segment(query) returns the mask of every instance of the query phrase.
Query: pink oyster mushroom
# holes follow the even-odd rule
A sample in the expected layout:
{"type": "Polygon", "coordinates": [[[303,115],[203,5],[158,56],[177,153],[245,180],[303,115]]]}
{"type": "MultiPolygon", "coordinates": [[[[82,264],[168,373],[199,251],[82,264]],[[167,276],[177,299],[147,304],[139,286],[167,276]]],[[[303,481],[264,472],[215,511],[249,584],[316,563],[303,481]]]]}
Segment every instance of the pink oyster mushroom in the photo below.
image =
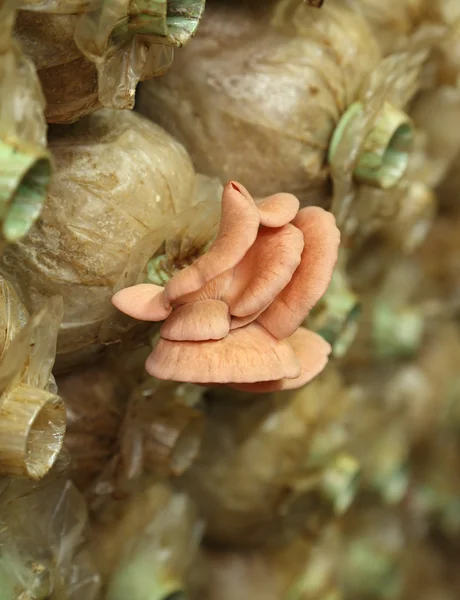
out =
{"type": "Polygon", "coordinates": [[[243,185],[231,181],[223,191],[221,220],[217,236],[207,253],[201,256],[191,265],[175,274],[165,287],[143,283],[117,292],[112,300],[115,307],[134,318],[146,321],[164,321],[160,330],[160,340],[146,362],[146,371],[157,378],[205,384],[225,384],[240,390],[260,392],[299,388],[320,373],[327,363],[331,348],[319,335],[300,326],[309,312],[327,290],[337,258],[340,236],[333,215],[318,207],[308,207],[299,211],[299,201],[292,194],[280,193],[255,202],[243,185]]]}

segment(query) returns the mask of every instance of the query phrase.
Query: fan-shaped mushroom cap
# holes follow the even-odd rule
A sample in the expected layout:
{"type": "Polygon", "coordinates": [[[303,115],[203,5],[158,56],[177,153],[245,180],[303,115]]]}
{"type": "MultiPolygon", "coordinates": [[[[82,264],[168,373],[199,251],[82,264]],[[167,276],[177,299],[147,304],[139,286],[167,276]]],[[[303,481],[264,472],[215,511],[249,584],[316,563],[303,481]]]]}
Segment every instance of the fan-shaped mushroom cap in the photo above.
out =
{"type": "Polygon", "coordinates": [[[168,302],[176,301],[182,296],[197,291],[212,279],[235,266],[244,256],[256,239],[260,222],[259,213],[249,192],[242,185],[231,182],[224,187],[222,199],[222,211],[218,234],[207,253],[199,257],[193,264],[176,274],[166,286],[165,291],[168,302]]]}
{"type": "Polygon", "coordinates": [[[263,381],[256,383],[231,385],[230,387],[241,391],[256,392],[270,392],[300,388],[319,374],[326,366],[331,349],[331,346],[321,336],[302,327],[300,327],[294,334],[285,340],[293,349],[301,365],[301,372],[298,378],[292,379],[285,378],[275,381],[263,381]]]}
{"type": "Polygon", "coordinates": [[[252,383],[271,379],[298,378],[301,372],[300,364],[291,346],[286,342],[278,340],[256,323],[252,323],[245,327],[231,331],[225,338],[215,341],[186,341],[180,342],[161,339],[145,363],[148,373],[160,379],[165,379],[195,383],[252,383]]]}
{"type": "Polygon", "coordinates": [[[298,199],[294,195],[287,193],[280,193],[266,197],[256,202],[257,207],[259,211],[261,224],[268,227],[280,227],[292,221],[298,213],[300,204],[298,199]]]}
{"type": "Polygon", "coordinates": [[[117,309],[130,316],[137,319],[147,321],[161,321],[167,318],[171,312],[172,308],[165,300],[163,287],[152,284],[140,284],[120,290],[112,298],[112,303],[117,309]]]}
{"type": "Polygon", "coordinates": [[[217,300],[204,300],[178,306],[171,314],[161,327],[160,332],[161,337],[167,340],[176,341],[192,341],[215,340],[221,339],[229,333],[230,327],[230,317],[228,307],[224,302],[217,300]]]}
{"type": "Polygon", "coordinates": [[[273,228],[261,227],[256,240],[243,258],[234,269],[233,278],[229,292],[224,299],[229,304],[231,315],[238,317],[245,317],[262,309],[275,299],[275,298],[289,282],[300,263],[304,244],[302,232],[291,224],[287,224],[281,227],[273,228]]]}
{"type": "Polygon", "coordinates": [[[340,241],[340,234],[332,214],[318,207],[308,207],[301,210],[293,221],[293,225],[302,231],[304,238],[304,245],[301,262],[290,281],[273,302],[257,319],[270,333],[279,339],[283,339],[292,335],[301,324],[309,312],[327,290],[337,258],[340,241]]]}

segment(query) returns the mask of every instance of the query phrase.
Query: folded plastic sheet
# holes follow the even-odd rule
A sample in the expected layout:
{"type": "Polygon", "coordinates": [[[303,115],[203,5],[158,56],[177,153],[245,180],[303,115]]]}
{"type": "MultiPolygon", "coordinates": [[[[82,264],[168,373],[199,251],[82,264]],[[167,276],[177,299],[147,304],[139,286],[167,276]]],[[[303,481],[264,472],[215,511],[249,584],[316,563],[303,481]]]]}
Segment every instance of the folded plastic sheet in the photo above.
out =
{"type": "Polygon", "coordinates": [[[102,106],[117,109],[131,109],[134,105],[136,87],[139,81],[163,74],[169,67],[173,59],[174,47],[180,47],[189,41],[197,27],[204,9],[204,0],[154,0],[141,4],[124,0],[105,2],[98,0],[25,0],[22,4],[16,32],[27,53],[35,62],[47,101],[47,118],[49,122],[60,123],[72,122],[102,106]]]}
{"type": "Polygon", "coordinates": [[[191,465],[198,455],[204,426],[204,416],[199,407],[205,388],[191,385],[160,381],[146,375],[144,371],[144,363],[150,349],[146,348],[129,355],[112,356],[98,365],[77,369],[68,374],[57,377],[59,393],[65,402],[67,414],[67,427],[65,446],[71,457],[71,478],[79,489],[98,494],[98,490],[109,486],[114,492],[129,481],[138,481],[145,475],[153,475],[171,479],[182,475],[191,465]]]}
{"type": "Polygon", "coordinates": [[[27,307],[33,310],[47,297],[57,294],[64,298],[64,316],[58,339],[58,368],[65,368],[91,358],[108,344],[116,342],[135,325],[135,321],[125,317],[111,306],[111,296],[117,289],[146,280],[149,260],[157,253],[161,254],[173,244],[176,251],[196,253],[206,238],[208,243],[214,234],[220,212],[221,183],[196,175],[189,157],[183,147],[159,127],[134,113],[102,110],[72,126],[53,129],[50,136],[50,147],[55,157],[56,169],[45,210],[39,222],[25,239],[2,256],[0,270],[16,282],[27,307]]]}
{"type": "Polygon", "coordinates": [[[254,401],[249,394],[240,398],[233,393],[227,399],[223,391],[217,390],[207,413],[208,421],[200,455],[179,483],[196,504],[206,523],[206,539],[216,544],[238,547],[245,545],[277,544],[282,540],[302,531],[312,535],[336,512],[344,511],[353,497],[353,487],[358,465],[342,453],[347,437],[346,430],[340,424],[348,406],[348,399],[341,378],[330,368],[311,383],[293,394],[266,395],[254,401]],[[340,484],[336,487],[330,485],[329,475],[340,484]],[[340,471],[344,476],[333,477],[340,471]]]}
{"type": "Polygon", "coordinates": [[[62,314],[62,299],[53,298],[46,302],[42,309],[30,318],[11,285],[4,279],[0,277],[0,323],[1,327],[0,352],[0,473],[7,475],[40,479],[48,472],[53,465],[62,446],[65,429],[65,408],[62,400],[57,394],[51,372],[55,359],[57,334],[62,314]]]}
{"type": "MultiPolygon", "coordinates": [[[[403,51],[391,55],[385,58],[364,81],[358,99],[364,108],[359,119],[351,120],[347,123],[337,144],[331,163],[331,172],[334,189],[334,195],[332,209],[345,234],[353,236],[361,226],[367,227],[366,218],[358,219],[356,214],[366,202],[368,197],[376,194],[374,187],[363,184],[358,185],[354,178],[354,169],[357,157],[367,136],[372,129],[377,115],[387,103],[399,110],[405,111],[421,87],[423,70],[434,46],[442,37],[442,30],[436,29],[427,31],[411,39],[410,45],[403,51]]],[[[407,169],[397,184],[385,189],[379,194],[382,207],[388,197],[401,192],[399,186],[406,187],[413,181],[417,182],[416,178],[412,177],[409,168],[413,151],[409,144],[407,155],[407,169]]]]}
{"type": "Polygon", "coordinates": [[[359,9],[369,24],[378,41],[384,55],[392,54],[396,51],[403,49],[411,35],[416,31],[426,16],[426,0],[392,0],[382,3],[377,0],[358,0],[357,5],[359,9]]]}
{"type": "Polygon", "coordinates": [[[182,50],[168,74],[153,83],[141,84],[137,109],[160,124],[186,145],[198,170],[205,174],[218,176],[224,180],[234,178],[242,182],[255,195],[265,196],[282,190],[296,194],[302,202],[325,203],[327,192],[325,185],[328,175],[326,155],[331,135],[343,112],[357,97],[365,75],[376,66],[380,58],[377,44],[365,22],[354,9],[353,3],[330,0],[319,10],[304,3],[280,0],[269,11],[266,5],[222,2],[209,5],[193,43],[182,50]]]}
{"type": "Polygon", "coordinates": [[[205,388],[192,385],[161,381],[149,377],[132,391],[128,404],[125,418],[120,435],[120,456],[125,478],[130,479],[140,478],[144,473],[151,473],[167,478],[176,478],[189,469],[199,455],[205,422],[204,414],[198,408],[205,388]]]}
{"type": "Polygon", "coordinates": [[[130,382],[120,371],[117,364],[103,364],[77,369],[66,375],[57,378],[58,391],[65,403],[67,416],[67,429],[64,444],[71,458],[71,466],[70,477],[80,490],[85,491],[99,475],[119,449],[118,437],[126,409],[126,405],[130,392],[130,382]]]}
{"type": "Polygon", "coordinates": [[[24,598],[35,600],[98,600],[100,578],[94,567],[93,560],[83,547],[86,532],[87,520],[85,501],[68,480],[60,466],[38,484],[3,479],[8,485],[0,498],[0,591],[2,600],[18,600],[24,598]]]}
{"type": "Polygon", "coordinates": [[[113,499],[103,504],[93,520],[93,534],[91,548],[102,577],[104,597],[108,600],[166,600],[170,598],[183,598],[192,564],[202,535],[203,527],[190,500],[184,494],[176,493],[163,484],[147,484],[145,480],[142,484],[134,486],[125,498],[113,499]]]}

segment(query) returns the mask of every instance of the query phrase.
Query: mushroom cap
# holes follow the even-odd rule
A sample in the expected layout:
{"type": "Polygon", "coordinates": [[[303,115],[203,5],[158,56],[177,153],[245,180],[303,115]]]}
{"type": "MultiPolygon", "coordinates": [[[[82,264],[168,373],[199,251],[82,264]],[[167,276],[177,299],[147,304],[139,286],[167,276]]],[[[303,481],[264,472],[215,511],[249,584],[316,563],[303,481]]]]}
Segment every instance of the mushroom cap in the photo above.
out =
{"type": "Polygon", "coordinates": [[[261,224],[267,227],[280,227],[292,221],[295,217],[299,210],[300,205],[299,201],[294,195],[287,193],[279,193],[274,195],[266,197],[256,202],[257,207],[259,211],[261,224]]]}
{"type": "Polygon", "coordinates": [[[132,317],[150,321],[165,320],[160,331],[161,338],[146,362],[146,370],[156,378],[205,384],[228,384],[236,389],[255,392],[266,392],[298,388],[312,379],[326,366],[331,346],[317,334],[300,327],[308,313],[326,291],[337,259],[340,235],[332,215],[319,207],[308,207],[298,212],[299,202],[292,194],[276,194],[255,202],[243,186],[230,181],[223,191],[221,219],[218,234],[208,252],[173,277],[165,288],[148,284],[133,286],[115,294],[112,301],[115,306],[132,317]]]}
{"type": "Polygon", "coordinates": [[[260,221],[259,212],[251,196],[243,186],[230,181],[225,187],[223,193],[221,218],[216,238],[206,254],[199,257],[193,264],[176,274],[167,285],[165,289],[166,296],[169,302],[177,301],[181,296],[197,291],[214,278],[238,264],[257,238],[260,221]]]}
{"type": "Polygon", "coordinates": [[[231,387],[240,391],[264,393],[285,390],[296,389],[301,387],[309,382],[323,370],[327,364],[331,349],[330,344],[317,334],[302,327],[300,327],[294,334],[285,340],[291,347],[295,353],[301,365],[301,373],[297,378],[291,379],[284,378],[276,381],[261,381],[256,383],[238,384],[230,384],[231,387]]]}
{"type": "Polygon", "coordinates": [[[171,312],[172,308],[165,300],[163,287],[152,284],[140,284],[120,290],[112,298],[112,304],[120,311],[136,319],[148,321],[161,321],[167,318],[171,312]]]}
{"type": "Polygon", "coordinates": [[[271,379],[298,378],[301,372],[300,364],[290,344],[276,339],[257,323],[251,323],[245,327],[230,331],[227,336],[220,340],[198,341],[184,341],[180,342],[161,339],[147,360],[145,369],[153,376],[162,379],[195,383],[252,383],[271,379]]]}
{"type": "Polygon", "coordinates": [[[224,302],[217,300],[202,300],[193,303],[181,305],[174,309],[170,315],[162,325],[160,331],[160,336],[164,339],[172,341],[193,341],[216,340],[224,338],[230,332],[230,316],[228,306],[224,302]]]}
{"type": "Polygon", "coordinates": [[[340,242],[340,233],[336,225],[334,216],[320,207],[307,207],[300,211],[292,222],[303,233],[304,245],[301,261],[291,280],[265,311],[257,319],[270,333],[279,339],[283,339],[292,335],[299,327],[315,304],[319,301],[326,291],[331,279],[338,256],[338,250],[340,242]]]}
{"type": "Polygon", "coordinates": [[[259,311],[272,302],[289,282],[300,263],[304,243],[301,231],[289,223],[280,227],[274,228],[260,227],[258,236],[254,243],[243,258],[236,266],[233,271],[233,278],[229,291],[223,299],[228,302],[232,316],[239,317],[244,317],[259,311]]]}

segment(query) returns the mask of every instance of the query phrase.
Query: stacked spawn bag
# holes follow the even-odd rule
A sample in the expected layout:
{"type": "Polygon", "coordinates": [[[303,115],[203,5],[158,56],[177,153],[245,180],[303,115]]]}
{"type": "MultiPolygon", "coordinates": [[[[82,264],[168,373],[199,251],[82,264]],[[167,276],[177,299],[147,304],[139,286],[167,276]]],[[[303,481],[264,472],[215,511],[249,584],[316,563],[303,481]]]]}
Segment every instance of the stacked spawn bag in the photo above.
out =
{"type": "Polygon", "coordinates": [[[73,122],[101,107],[120,109],[131,109],[134,104],[136,87],[139,81],[164,74],[172,62],[175,48],[187,43],[196,30],[204,8],[205,0],[164,0],[147,2],[140,4],[126,0],[107,2],[80,0],[27,0],[20,5],[16,27],[16,34],[28,56],[34,61],[47,102],[46,117],[49,122],[60,123],[73,122]]]}
{"type": "Polygon", "coordinates": [[[423,84],[425,68],[446,31],[446,24],[417,28],[396,53],[385,58],[372,32],[376,20],[366,21],[366,11],[359,1],[340,2],[330,1],[319,10],[304,3],[285,0],[262,7],[254,2],[210,3],[194,42],[183,51],[164,78],[140,86],[138,110],[160,124],[183,142],[200,170],[224,178],[239,177],[253,194],[266,195],[282,189],[297,194],[302,204],[330,205],[331,179],[334,187],[333,209],[344,232],[364,237],[375,229],[386,229],[391,237],[398,237],[399,231],[391,231],[393,223],[399,223],[401,244],[407,228],[414,228],[414,241],[408,240],[407,246],[416,245],[423,237],[424,229],[415,225],[421,220],[429,225],[433,211],[432,181],[426,181],[419,172],[427,168],[425,157],[430,142],[423,139],[419,171],[415,170],[412,146],[418,148],[420,136],[407,112],[414,97],[423,84]]]}
{"type": "MultiPolygon", "coordinates": [[[[65,406],[59,395],[51,372],[55,358],[57,334],[62,315],[62,299],[54,297],[47,300],[30,315],[22,303],[10,282],[0,277],[0,510],[0,596],[5,600],[58,598],[95,600],[98,583],[97,575],[76,548],[82,542],[80,524],[84,524],[84,500],[72,498],[67,478],[57,477],[61,469],[56,464],[63,442],[65,427],[65,406]]],[[[33,67],[11,35],[15,17],[15,5],[6,2],[1,4],[0,65],[1,214],[2,218],[1,249],[24,236],[38,217],[45,201],[51,170],[51,161],[46,146],[46,123],[43,115],[44,101],[33,67]]]]}
{"type": "Polygon", "coordinates": [[[214,392],[207,411],[208,423],[199,457],[178,483],[182,489],[188,492],[197,505],[206,521],[206,538],[209,543],[231,548],[246,547],[277,546],[301,533],[314,538],[325,524],[346,509],[353,498],[353,481],[359,470],[358,464],[343,451],[348,432],[340,426],[348,408],[349,399],[339,375],[331,368],[309,385],[292,393],[264,394],[255,400],[250,394],[240,397],[232,393],[214,392]],[[329,431],[329,421],[335,421],[335,431],[329,431]]]}
{"type": "Polygon", "coordinates": [[[153,473],[166,478],[181,476],[198,456],[204,425],[204,416],[200,406],[204,389],[193,385],[159,381],[142,373],[149,348],[143,348],[137,352],[109,358],[93,366],[78,368],[68,374],[57,377],[58,389],[66,404],[67,414],[67,429],[65,445],[72,459],[71,470],[71,480],[90,496],[97,495],[102,482],[114,490],[125,481],[136,480],[146,474],[153,473]]]}
{"type": "Polygon", "coordinates": [[[88,532],[86,502],[67,478],[67,460],[62,456],[52,471],[41,481],[33,484],[19,480],[3,479],[0,497],[0,520],[1,524],[0,545],[0,592],[2,599],[7,600],[93,600],[99,600],[100,577],[94,565],[94,559],[84,547],[88,532]]]}
{"type": "MultiPolygon", "coordinates": [[[[349,362],[338,363],[342,376],[332,367],[306,388],[293,393],[254,398],[216,389],[201,406],[207,415],[207,429],[200,456],[176,483],[193,498],[205,521],[204,574],[201,581],[189,583],[192,593],[196,584],[199,598],[246,597],[303,599],[326,598],[413,598],[425,593],[413,576],[418,564],[402,560],[406,540],[399,502],[415,504],[406,515],[418,517],[421,508],[429,515],[456,515],[451,505],[420,494],[411,497],[406,467],[413,442],[404,427],[401,404],[409,411],[424,389],[406,370],[387,391],[381,382],[395,377],[388,364],[402,359],[394,335],[402,321],[393,315],[380,325],[378,340],[387,355],[351,352],[349,362]],[[219,544],[234,547],[230,553],[213,547],[219,544]],[[377,364],[377,375],[370,367],[371,360],[377,364]]],[[[67,368],[100,351],[103,344],[119,340],[130,328],[137,342],[143,337],[109,307],[111,290],[148,279],[156,283],[166,282],[173,271],[194,259],[212,238],[220,209],[215,199],[187,212],[190,193],[170,195],[161,189],[158,213],[152,207],[158,181],[151,183],[149,193],[138,194],[136,174],[142,159],[146,176],[160,143],[158,138],[144,146],[145,154],[132,154],[153,129],[131,114],[101,112],[71,129],[59,129],[51,134],[57,165],[57,193],[31,238],[11,248],[4,260],[4,271],[17,278],[23,296],[32,304],[57,291],[64,295],[68,318],[61,330],[61,364],[67,368]],[[145,220],[138,223],[132,198],[135,192],[145,220]],[[46,263],[33,262],[38,249],[44,248],[46,263]],[[120,191],[120,180],[128,171],[127,186],[120,191]],[[85,255],[76,252],[92,242],[85,255]],[[91,277],[102,274],[93,287],[91,277]],[[110,154],[108,140],[117,150],[110,154]],[[124,221],[116,210],[121,204],[124,221]],[[180,196],[185,203],[175,209],[180,196]]],[[[119,387],[112,368],[99,364],[86,371],[74,370],[60,379],[64,396],[68,396],[73,435],[67,446],[81,462],[76,467],[80,486],[92,492],[92,542],[107,598],[180,598],[191,566],[182,556],[192,556],[202,532],[199,520],[185,513],[190,500],[154,483],[158,476],[180,475],[183,460],[174,458],[174,443],[183,420],[174,418],[169,429],[169,409],[177,397],[194,405],[199,394],[149,380],[136,387],[121,376],[119,387]],[[121,482],[97,474],[114,455],[121,467],[121,482]],[[83,454],[86,441],[100,460],[92,462],[94,472],[86,473],[91,459],[83,454]]],[[[321,22],[330,24],[331,14],[349,15],[347,34],[330,36],[345,48],[357,27],[356,44],[369,54],[363,64],[352,52],[349,67],[360,83],[350,83],[332,65],[334,91],[347,90],[325,129],[312,120],[321,136],[321,150],[312,158],[313,172],[306,183],[290,175],[271,191],[279,191],[292,183],[292,189],[307,191],[312,180],[320,190],[330,174],[325,159],[330,138],[352,101],[365,100],[370,89],[377,98],[367,115],[379,113],[383,99],[404,108],[415,92],[425,48],[413,50],[413,70],[403,61],[400,78],[388,95],[359,72],[364,63],[366,75],[375,64],[372,39],[361,17],[329,0],[314,14],[315,48],[322,47],[321,22]]],[[[366,132],[366,123],[349,131],[333,163],[337,214],[342,217],[355,249],[366,242],[371,231],[386,231],[403,246],[407,232],[400,222],[408,213],[381,210],[394,193],[358,181],[350,165],[366,132]],[[367,198],[375,199],[369,215],[367,198]],[[342,213],[344,190],[348,201],[342,213]]],[[[350,276],[343,261],[343,276],[316,316],[319,329],[334,337],[355,313],[356,295],[348,292],[350,276]]],[[[427,540],[427,549],[420,542],[412,553],[432,566],[422,579],[450,600],[450,589],[437,586],[439,554],[427,540]]],[[[352,282],[361,292],[362,304],[373,304],[376,296],[366,263],[354,266],[352,282]]],[[[171,170],[162,171],[170,185],[185,181],[176,173],[193,172],[176,145],[171,170]]],[[[383,274],[392,267],[389,254],[370,247],[354,256],[367,254],[383,274]]],[[[377,72],[384,83],[397,62],[392,56],[377,72]]],[[[343,61],[341,50],[325,52],[329,66],[343,61]]],[[[241,153],[243,134],[225,147],[241,153]]],[[[400,189],[395,206],[408,206],[400,189]]],[[[198,562],[192,566],[191,575],[200,579],[198,562]]],[[[416,335],[410,351],[416,351],[421,338],[416,335]]],[[[204,59],[196,58],[192,69],[199,70],[204,59]]],[[[252,176],[270,173],[270,162],[264,172],[252,171],[252,176]]],[[[409,223],[418,223],[418,217],[409,211],[409,223]]],[[[434,395],[426,401],[431,408],[437,403],[434,395]]],[[[195,122],[189,138],[201,130],[195,122]]],[[[278,12],[279,19],[288,20],[289,13],[278,12]]]]}
{"type": "Polygon", "coordinates": [[[55,357],[57,332],[62,314],[62,301],[58,298],[53,298],[35,315],[31,318],[19,300],[12,286],[4,279],[0,277],[0,319],[2,334],[0,338],[0,376],[1,388],[0,411],[0,473],[5,476],[22,477],[39,480],[51,469],[62,447],[65,429],[65,408],[62,400],[57,394],[56,386],[51,373],[55,357]]]}
{"type": "MultiPolygon", "coordinates": [[[[354,394],[356,406],[348,423],[348,451],[363,465],[357,507],[345,517],[346,525],[339,533],[343,550],[335,555],[336,586],[317,583],[324,572],[325,555],[332,553],[329,545],[323,549],[323,562],[308,563],[307,576],[293,589],[291,598],[316,599],[319,592],[334,598],[375,598],[456,597],[455,582],[451,585],[458,510],[450,500],[455,494],[455,483],[449,481],[455,471],[456,441],[448,438],[442,445],[430,438],[446,438],[446,416],[439,423],[435,414],[445,411],[457,396],[443,392],[441,407],[436,390],[449,389],[455,362],[440,359],[445,369],[429,367],[433,359],[418,353],[421,344],[435,343],[437,329],[448,314],[443,315],[443,291],[437,290],[427,301],[423,254],[398,264],[399,274],[394,272],[403,252],[414,251],[422,244],[434,216],[433,189],[440,182],[455,153],[455,103],[444,91],[432,90],[416,95],[425,86],[425,71],[437,50],[436,35],[432,44],[419,38],[406,55],[414,60],[394,71],[403,54],[390,56],[380,72],[381,80],[389,90],[387,99],[404,106],[425,138],[428,146],[410,157],[408,176],[397,189],[384,193],[363,186],[358,191],[346,171],[342,180],[335,159],[336,209],[343,208],[345,191],[350,195],[342,215],[359,263],[351,264],[353,284],[360,289],[362,302],[366,307],[363,337],[358,338],[359,352],[354,351],[342,367],[354,394]],[[374,232],[388,234],[389,245],[370,238],[374,232]],[[373,198],[374,216],[363,200],[373,198]],[[438,121],[429,120],[429,106],[442,107],[431,111],[438,121]],[[440,133],[439,119],[445,123],[444,132],[440,133]],[[414,576],[422,566],[423,578],[414,576]],[[369,323],[368,309],[375,315],[369,323]],[[430,458],[424,469],[427,453],[430,458]]],[[[264,511],[270,511],[272,494],[276,495],[276,479],[269,480],[278,461],[263,466],[253,442],[249,410],[243,406],[224,408],[217,397],[210,414],[222,427],[214,439],[214,453],[205,452],[184,478],[208,519],[208,543],[237,546],[233,554],[213,550],[207,560],[211,575],[202,587],[209,598],[245,596],[268,598],[282,597],[276,587],[276,568],[269,558],[260,560],[260,537],[256,543],[258,550],[241,550],[238,546],[258,538],[258,523],[264,519],[264,511]],[[271,483],[262,494],[264,501],[252,515],[248,512],[251,498],[257,498],[258,484],[264,478],[271,483]],[[235,485],[225,488],[227,475],[234,467],[233,483],[252,468],[255,473],[241,490],[235,485]],[[246,530],[246,541],[241,535],[235,524],[246,530]],[[226,511],[226,518],[218,518],[219,511],[226,511]],[[231,423],[240,414],[239,426],[231,423]],[[245,450],[249,455],[238,463],[245,450]]],[[[353,133],[363,133],[351,128],[342,158],[356,157],[353,133]]],[[[264,428],[264,416],[259,417],[260,430],[266,435],[275,435],[277,419],[269,419],[264,428]]],[[[376,98],[382,93],[369,77],[362,94],[377,89],[376,98]]],[[[448,340],[440,343],[440,356],[454,351],[448,340]]],[[[440,253],[426,248],[433,265],[438,265],[440,253]]],[[[274,524],[270,517],[271,529],[259,528],[267,536],[274,524]]],[[[162,119],[159,108],[153,119],[162,119]]],[[[290,513],[282,503],[283,516],[290,513]]],[[[176,105],[188,108],[186,100],[176,105]]],[[[289,496],[290,484],[282,490],[289,496]]],[[[211,429],[204,447],[212,439],[211,429]]],[[[449,251],[455,256],[455,242],[449,251]]],[[[281,462],[284,452],[276,453],[281,462]]],[[[216,144],[211,135],[206,141],[216,144]]],[[[177,119],[171,127],[179,127],[177,119]]],[[[206,55],[213,61],[213,52],[206,55]]]]}
{"type": "MultiPolygon", "coordinates": [[[[98,340],[90,326],[99,331],[101,319],[109,321],[109,342],[119,339],[118,331],[128,330],[133,324],[113,324],[110,300],[115,284],[122,286],[158,276],[156,265],[147,264],[156,253],[160,255],[162,266],[168,259],[178,266],[197,254],[212,239],[219,217],[220,183],[196,175],[184,150],[168,135],[134,115],[124,113],[118,121],[110,112],[96,116],[89,129],[82,123],[81,145],[75,144],[77,133],[66,130],[50,135],[50,146],[55,138],[62,144],[55,151],[54,185],[63,185],[64,207],[50,189],[46,211],[36,227],[43,235],[30,234],[37,246],[29,245],[29,258],[17,257],[14,277],[20,295],[32,310],[38,309],[44,301],[52,304],[53,323],[41,313],[27,326],[28,317],[11,286],[2,280],[6,337],[2,350],[2,407],[11,405],[11,398],[25,402],[24,393],[17,399],[16,389],[37,385],[37,394],[47,395],[49,406],[56,399],[54,412],[27,424],[30,437],[11,447],[14,430],[2,426],[2,464],[5,474],[27,468],[32,476],[42,476],[55,460],[62,442],[65,418],[62,401],[55,397],[56,385],[46,383],[56,348],[56,335],[62,315],[62,300],[48,299],[56,294],[64,297],[64,314],[70,312],[75,321],[72,350],[80,351],[90,341],[98,340]],[[51,427],[54,435],[49,454],[45,456],[44,440],[51,427]],[[103,154],[120,181],[102,165],[94,169],[103,154]],[[79,314],[70,297],[81,290],[79,314]],[[11,452],[24,449],[29,454],[21,462],[11,452]],[[9,351],[10,341],[22,326],[24,332],[9,351]],[[34,336],[37,324],[47,331],[45,338],[34,336]],[[80,204],[86,201],[90,213],[85,215],[80,204]],[[80,244],[83,239],[90,246],[84,254],[80,244]],[[25,273],[36,283],[38,290],[29,285],[25,273]],[[95,240],[88,228],[105,238],[95,240]],[[100,257],[94,250],[95,246],[106,251],[100,257]],[[131,205],[134,194],[140,208],[131,205]],[[100,319],[101,303],[105,306],[105,314],[100,319]],[[127,156],[137,170],[124,162],[127,156]],[[53,259],[62,264],[53,270],[53,259]],[[88,285],[92,275],[96,280],[94,286],[88,285]],[[62,252],[56,257],[56,243],[62,252]],[[115,202],[111,210],[106,202],[115,202]],[[95,216],[105,219],[103,225],[95,216]]],[[[100,577],[94,569],[94,560],[80,553],[85,525],[85,503],[69,482],[69,469],[67,465],[56,481],[52,477],[39,488],[26,486],[18,491],[9,479],[3,478],[1,506],[2,533],[0,585],[4,599],[69,600],[100,598],[100,577]]],[[[165,553],[163,512],[156,520],[163,526],[145,548],[145,532],[132,532],[131,541],[139,546],[140,562],[130,563],[132,544],[114,587],[121,586],[123,595],[141,567],[149,578],[150,566],[142,567],[153,548],[165,553]]],[[[166,431],[172,412],[164,409],[157,418],[159,433],[150,435],[145,421],[146,455],[155,457],[155,440],[172,442],[170,434],[174,428],[175,420],[166,431]]],[[[17,51],[33,78],[30,89],[19,79],[27,103],[37,107],[36,127],[41,135],[40,144],[45,144],[45,121],[40,113],[42,96],[26,95],[36,82],[32,67],[17,51]]],[[[18,119],[1,99],[5,125],[28,124],[19,120],[21,105],[15,104],[18,119]]],[[[172,559],[162,556],[166,581],[180,551],[174,547],[175,536],[172,532],[172,559]]],[[[184,500],[173,503],[167,494],[163,501],[180,521],[184,500]]],[[[7,271],[20,245],[7,246],[2,257],[7,271]]],[[[12,67],[8,63],[3,89],[13,90],[12,67]]],[[[191,517],[191,529],[184,529],[184,543],[198,537],[191,517]]],[[[79,400],[90,413],[94,397],[80,395],[79,400]]],[[[173,458],[179,473],[184,467],[183,451],[173,458]]],[[[153,519],[158,502],[143,503],[153,519]]],[[[106,391],[96,387],[108,406],[108,395],[116,381],[106,391]]],[[[149,579],[146,594],[151,598],[156,580],[149,579]]],[[[184,566],[191,551],[184,547],[184,566]]],[[[164,449],[160,446],[160,458],[167,463],[164,449]]],[[[139,494],[134,513],[143,502],[139,494]]],[[[26,231],[8,241],[16,242],[26,231]]],[[[120,382],[122,389],[132,383],[120,382]]],[[[109,573],[104,570],[103,585],[109,573]]],[[[62,331],[67,329],[64,316],[62,331]]]]}
{"type": "Polygon", "coordinates": [[[216,175],[225,180],[232,178],[243,182],[251,193],[263,196],[282,190],[296,194],[302,202],[327,203],[327,198],[317,196],[327,190],[328,170],[325,161],[330,137],[342,114],[357,97],[364,76],[376,66],[380,57],[377,45],[363,19],[345,3],[329,1],[319,10],[301,2],[278,2],[263,6],[254,2],[209,2],[204,18],[193,42],[181,52],[170,71],[153,85],[147,84],[140,89],[138,109],[165,128],[184,143],[198,169],[205,174],[216,175]]]}
{"type": "Polygon", "coordinates": [[[183,494],[175,492],[169,485],[144,478],[125,487],[123,496],[107,498],[93,514],[93,533],[90,546],[102,579],[102,597],[108,600],[122,600],[126,598],[164,600],[186,598],[188,582],[194,567],[194,562],[204,526],[197,516],[195,508],[189,498],[183,494]]]}
{"type": "Polygon", "coordinates": [[[111,307],[111,296],[117,288],[141,282],[148,277],[147,267],[149,260],[156,254],[169,253],[178,251],[183,254],[178,262],[199,251],[212,237],[219,217],[220,183],[197,175],[184,148],[160,128],[129,111],[119,112],[103,109],[71,126],[61,126],[50,131],[49,146],[54,157],[55,171],[46,207],[39,221],[24,240],[7,248],[0,260],[0,270],[15,281],[27,306],[33,308],[49,295],[61,295],[64,299],[64,316],[58,339],[58,368],[68,368],[103,351],[105,345],[119,341],[136,323],[131,319],[125,319],[111,307]]]}

